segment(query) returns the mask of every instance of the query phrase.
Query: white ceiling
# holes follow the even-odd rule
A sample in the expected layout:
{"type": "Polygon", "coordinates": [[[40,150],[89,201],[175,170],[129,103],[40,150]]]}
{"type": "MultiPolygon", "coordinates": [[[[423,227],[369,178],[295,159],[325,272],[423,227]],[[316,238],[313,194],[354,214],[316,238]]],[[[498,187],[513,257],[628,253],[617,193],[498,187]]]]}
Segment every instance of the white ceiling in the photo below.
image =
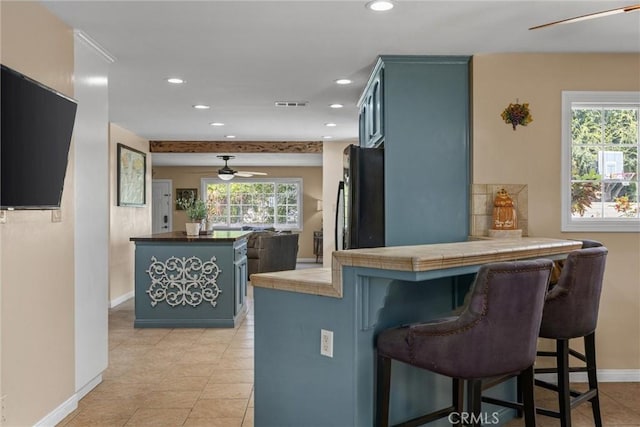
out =
{"type": "MultiPolygon", "coordinates": [[[[335,140],[356,140],[358,132],[356,104],[378,54],[440,55],[467,55],[508,52],[640,52],[640,12],[619,15],[532,31],[528,27],[573,16],[629,5],[635,1],[523,1],[398,0],[394,9],[386,13],[376,13],[364,8],[365,0],[231,1],[47,1],[43,3],[66,23],[93,39],[116,59],[109,70],[109,113],[111,121],[147,139],[154,140],[224,140],[225,135],[234,134],[237,140],[281,141],[322,140],[328,134],[335,140]],[[274,101],[307,101],[309,106],[300,108],[275,108],[274,101]],[[183,85],[169,85],[164,80],[171,76],[179,76],[188,81],[183,85]],[[353,85],[337,86],[334,80],[343,77],[353,79],[353,85]],[[209,103],[211,110],[194,110],[192,104],[209,103]],[[342,110],[330,109],[328,105],[336,102],[344,104],[342,110]],[[209,126],[212,121],[225,122],[223,127],[209,126]],[[324,127],[327,122],[337,123],[335,128],[324,127]]],[[[243,155],[239,155],[235,165],[240,165],[243,155]]],[[[201,160],[198,156],[182,156],[201,160]]]]}

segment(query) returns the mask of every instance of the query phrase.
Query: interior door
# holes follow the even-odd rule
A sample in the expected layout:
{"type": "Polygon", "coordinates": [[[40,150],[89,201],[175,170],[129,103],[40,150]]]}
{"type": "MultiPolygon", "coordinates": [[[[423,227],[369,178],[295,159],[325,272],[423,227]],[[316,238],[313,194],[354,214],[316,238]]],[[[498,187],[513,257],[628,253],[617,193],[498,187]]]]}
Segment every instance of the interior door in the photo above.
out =
{"type": "Polygon", "coordinates": [[[172,199],[172,180],[153,180],[152,185],[152,233],[160,233],[172,231],[172,217],[171,213],[172,199]]]}

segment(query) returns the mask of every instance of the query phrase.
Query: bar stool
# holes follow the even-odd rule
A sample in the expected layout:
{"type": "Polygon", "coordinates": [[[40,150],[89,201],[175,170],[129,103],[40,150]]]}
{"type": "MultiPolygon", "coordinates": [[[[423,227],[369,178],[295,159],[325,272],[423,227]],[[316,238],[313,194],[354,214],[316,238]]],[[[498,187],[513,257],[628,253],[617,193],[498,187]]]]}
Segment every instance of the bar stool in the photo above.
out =
{"type": "Polygon", "coordinates": [[[552,288],[546,296],[539,337],[556,340],[556,351],[538,351],[538,356],[556,358],[556,368],[536,368],[535,373],[551,373],[557,376],[557,385],[541,380],[536,380],[535,385],[558,392],[559,412],[537,407],[537,413],[561,419],[561,427],[571,427],[571,409],[585,402],[591,402],[594,421],[597,427],[602,426],[599,402],[596,369],[595,333],[606,259],[608,250],[598,242],[584,241],[582,249],[571,252],[565,262],[556,286],[552,288]],[[570,389],[570,372],[587,372],[589,389],[581,393],[570,389]],[[585,353],[581,353],[568,347],[571,338],[584,338],[585,353]],[[569,367],[569,355],[586,363],[585,367],[569,367]]]}
{"type": "Polygon", "coordinates": [[[552,266],[552,260],[542,260],[491,263],[481,267],[476,276],[471,295],[460,316],[381,331],[377,339],[377,371],[376,426],[389,426],[389,408],[392,359],[452,378],[452,406],[403,422],[397,426],[416,426],[445,417],[454,412],[461,413],[463,408],[462,385],[466,380],[468,391],[468,409],[473,427],[480,425],[482,379],[505,375],[518,375],[522,385],[526,426],[535,427],[535,411],[533,389],[533,366],[545,294],[552,266]]]}

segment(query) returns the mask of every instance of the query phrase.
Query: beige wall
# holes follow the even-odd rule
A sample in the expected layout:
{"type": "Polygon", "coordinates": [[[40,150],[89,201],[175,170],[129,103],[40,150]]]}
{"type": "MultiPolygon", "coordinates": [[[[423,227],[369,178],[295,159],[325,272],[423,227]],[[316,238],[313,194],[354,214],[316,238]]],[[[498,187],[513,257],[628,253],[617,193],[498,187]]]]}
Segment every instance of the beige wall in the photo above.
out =
{"type": "Polygon", "coordinates": [[[151,234],[151,158],[148,141],[141,138],[117,125],[111,124],[109,129],[110,151],[109,169],[110,173],[110,242],[109,255],[110,259],[109,266],[109,301],[120,300],[134,291],[134,244],[128,240],[131,237],[151,234]],[[146,194],[146,205],[142,207],[123,207],[117,206],[117,146],[118,142],[134,149],[147,153],[146,194]]]}
{"type": "MultiPolygon", "coordinates": [[[[322,212],[317,211],[317,200],[322,199],[322,167],[258,167],[250,166],[250,170],[258,172],[266,172],[270,178],[303,178],[303,230],[300,234],[298,258],[316,258],[313,254],[313,231],[321,230],[322,212]]],[[[215,168],[189,167],[153,167],[153,179],[172,179],[173,194],[172,196],[175,200],[176,188],[197,188],[200,195],[200,180],[204,177],[216,177],[215,168]]],[[[183,211],[173,210],[173,230],[185,230],[186,217],[183,211]]]]}
{"type": "Polygon", "coordinates": [[[640,246],[640,235],[636,233],[561,233],[560,218],[561,94],[562,90],[640,91],[640,54],[503,54],[475,56],[473,60],[473,183],[528,183],[529,231],[530,236],[544,236],[574,239],[589,238],[601,241],[610,249],[607,265],[597,334],[598,369],[640,369],[640,246]],[[529,103],[534,121],[526,127],[519,127],[515,131],[501,120],[500,115],[505,106],[517,100],[529,103]]]}
{"type": "MultiPolygon", "coordinates": [[[[51,223],[51,211],[16,211],[7,213],[7,223],[0,225],[2,302],[1,317],[2,340],[1,373],[2,394],[6,395],[4,414],[7,426],[32,426],[75,393],[74,339],[74,167],[70,160],[65,180],[61,211],[62,222],[51,223]]],[[[1,4],[1,62],[69,96],[73,96],[73,70],[74,64],[73,31],[36,2],[6,2],[1,4]]],[[[73,159],[73,144],[68,158],[73,159]]]]}

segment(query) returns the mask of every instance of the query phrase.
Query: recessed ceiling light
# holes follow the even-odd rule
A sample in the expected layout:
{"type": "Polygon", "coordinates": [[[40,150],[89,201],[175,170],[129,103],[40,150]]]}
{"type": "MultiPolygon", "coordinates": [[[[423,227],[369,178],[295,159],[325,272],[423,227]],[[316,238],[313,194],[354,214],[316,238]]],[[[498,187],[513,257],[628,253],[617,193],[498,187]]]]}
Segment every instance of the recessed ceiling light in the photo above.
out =
{"type": "Polygon", "coordinates": [[[200,104],[193,105],[193,108],[198,109],[209,109],[210,107],[209,105],[201,104],[200,104]]]}
{"type": "Polygon", "coordinates": [[[232,139],[237,137],[234,135],[225,135],[225,138],[232,139]]]}
{"type": "Polygon", "coordinates": [[[336,109],[343,108],[343,105],[338,103],[334,103],[329,105],[331,109],[332,108],[336,109]]]}
{"type": "Polygon", "coordinates": [[[337,80],[334,82],[340,85],[347,85],[352,83],[352,80],[344,78],[342,78],[337,80]]]}
{"type": "Polygon", "coordinates": [[[394,6],[393,2],[390,0],[372,0],[374,1],[369,1],[365,6],[369,9],[375,11],[387,11],[393,8],[394,6]]]}
{"type": "Polygon", "coordinates": [[[323,136],[323,139],[332,139],[333,137],[329,135],[325,135],[327,136],[323,136]]]}
{"type": "Polygon", "coordinates": [[[325,123],[325,126],[330,127],[335,127],[338,125],[335,123],[325,123]]]}
{"type": "Polygon", "coordinates": [[[183,79],[172,77],[174,78],[168,78],[167,81],[168,83],[175,84],[183,84],[185,81],[183,79]]]}
{"type": "Polygon", "coordinates": [[[218,122],[213,122],[209,124],[212,126],[224,126],[224,123],[218,122]]]}

